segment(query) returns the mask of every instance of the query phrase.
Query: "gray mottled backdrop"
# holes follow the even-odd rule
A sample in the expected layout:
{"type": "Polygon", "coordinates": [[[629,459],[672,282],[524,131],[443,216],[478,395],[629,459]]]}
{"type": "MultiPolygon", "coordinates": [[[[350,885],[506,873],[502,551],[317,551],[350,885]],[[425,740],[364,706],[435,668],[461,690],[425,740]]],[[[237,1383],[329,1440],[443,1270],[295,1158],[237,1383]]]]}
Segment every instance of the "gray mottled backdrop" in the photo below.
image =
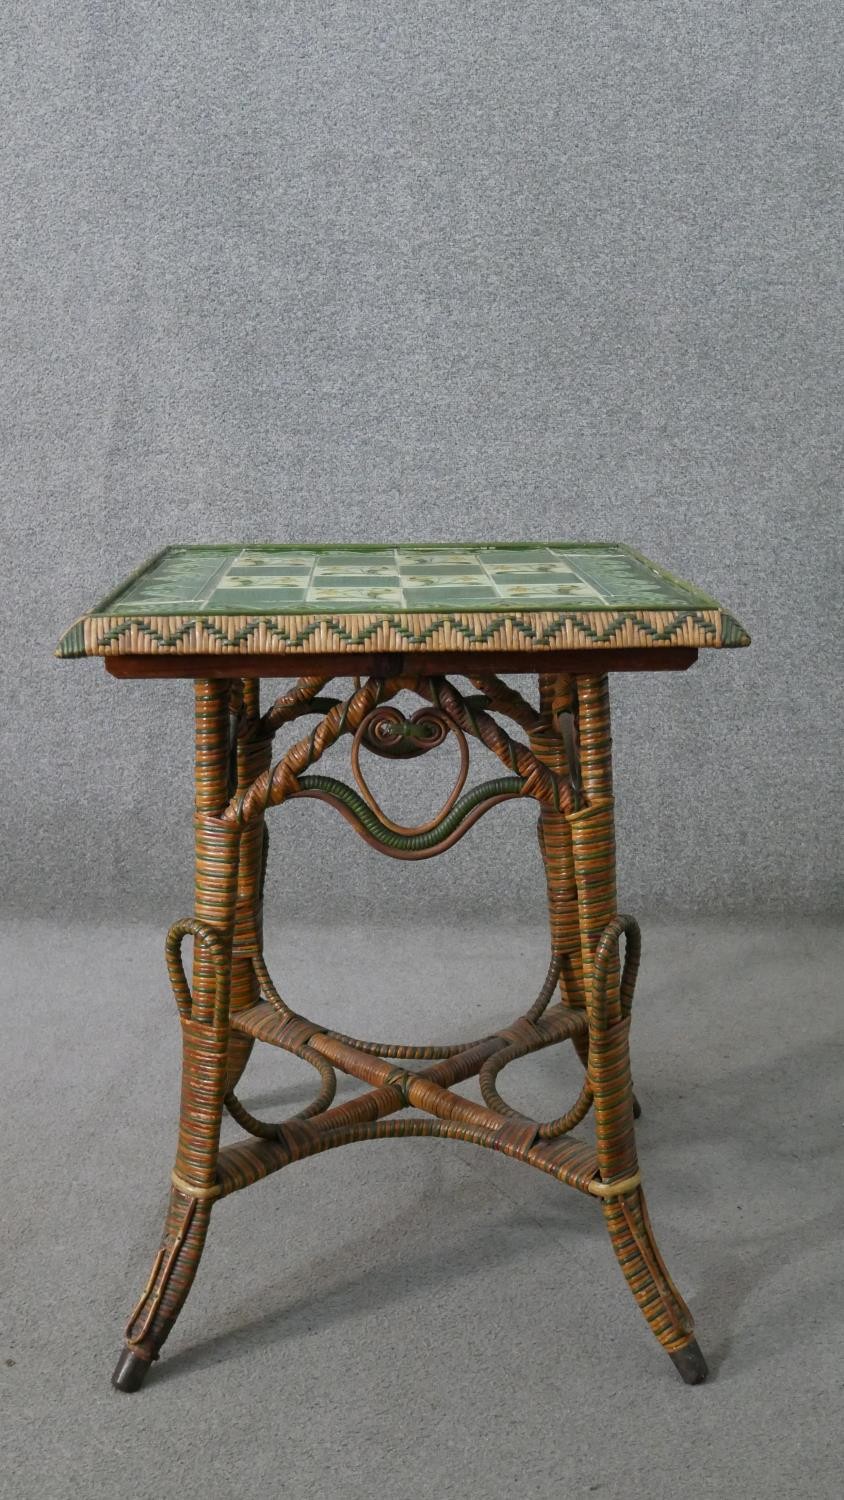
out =
{"type": "MultiPolygon", "coordinates": [[[[190,687],[180,684],[115,684],[97,664],[50,660],[59,631],[145,556],[171,539],[625,539],[720,596],[753,633],[752,651],[705,655],[687,676],[618,681],[615,695],[622,894],[627,908],[823,911],[839,897],[840,651],[834,625],[841,561],[834,395],[840,370],[840,9],[837,3],[717,0],[672,4],[454,0],[121,5],[33,0],[3,7],[2,329],[4,708],[3,842],[10,903],[23,909],[178,914],[190,904],[190,687]]],[[[372,855],[328,809],[299,805],[276,814],[273,901],[281,911],[391,916],[398,908],[488,916],[541,900],[529,807],[498,809],[450,857],[408,869],[372,855]]],[[[431,805],[421,764],[394,791],[401,812],[431,805]]]]}

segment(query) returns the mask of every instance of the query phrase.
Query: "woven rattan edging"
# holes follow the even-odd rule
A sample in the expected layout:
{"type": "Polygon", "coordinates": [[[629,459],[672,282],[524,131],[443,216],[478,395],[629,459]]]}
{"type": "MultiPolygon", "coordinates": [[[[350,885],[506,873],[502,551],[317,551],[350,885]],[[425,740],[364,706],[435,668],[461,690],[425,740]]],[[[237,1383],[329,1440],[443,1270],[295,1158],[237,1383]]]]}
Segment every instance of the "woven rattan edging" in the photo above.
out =
{"type": "Polygon", "coordinates": [[[76,622],[63,636],[56,653],[60,657],[154,654],[297,654],[452,650],[456,651],[527,651],[681,646],[723,648],[749,645],[750,637],[734,617],[720,608],[680,610],[531,611],[516,613],[425,613],[248,616],[244,615],[167,615],[133,616],[87,615],[76,622]]]}

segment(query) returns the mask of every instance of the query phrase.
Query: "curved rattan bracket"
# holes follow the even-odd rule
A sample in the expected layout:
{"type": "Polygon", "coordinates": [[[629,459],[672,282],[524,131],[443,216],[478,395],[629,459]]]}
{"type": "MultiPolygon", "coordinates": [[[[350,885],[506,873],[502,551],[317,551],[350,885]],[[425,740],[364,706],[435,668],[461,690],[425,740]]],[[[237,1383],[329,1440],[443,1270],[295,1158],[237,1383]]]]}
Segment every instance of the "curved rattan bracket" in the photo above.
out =
{"type": "Polygon", "coordinates": [[[383,820],[355,789],[337,778],[316,775],[302,777],[287,799],[312,798],[334,807],[369,846],[390,857],[405,860],[419,860],[433,857],[453,847],[486,812],[499,803],[523,797],[526,785],[519,777],[502,777],[480,784],[454,801],[450,798],[437,820],[409,829],[383,820]]]}
{"type": "MultiPolygon", "coordinates": [[[[521,1117],[520,1112],[508,1105],[497,1090],[496,1081],[499,1073],[510,1063],[563,1040],[564,1032],[542,1036],[537,1032],[535,1040],[528,1035],[489,1057],[481,1067],[478,1077],[480,1090],[486,1104],[505,1117],[521,1117]]],[[[575,1104],[567,1112],[551,1121],[537,1122],[537,1138],[541,1140],[553,1140],[569,1132],[586,1117],[593,1103],[593,1089],[587,1077],[584,1081],[575,1104]]]]}
{"type": "MultiPolygon", "coordinates": [[[[394,730],[401,727],[402,732],[393,736],[392,754],[399,738],[406,742],[402,753],[421,753],[442,740],[445,730],[455,733],[461,746],[466,736],[475,737],[493,752],[520,783],[507,788],[515,794],[530,796],[557,811],[569,812],[574,804],[571,783],[543,761],[530,746],[512,737],[474,697],[464,697],[445,677],[419,677],[369,678],[342,702],[334,702],[308,735],[294,744],[276,764],[259,775],[229,802],[222,815],[224,821],[242,827],[268,808],[300,793],[304,773],[344,734],[351,734],[357,747],[360,735],[369,736],[384,748],[391,737],[375,729],[391,721],[394,730]],[[413,691],[433,704],[434,713],[421,711],[409,721],[395,709],[388,716],[382,707],[403,690],[413,691]]],[[[271,736],[281,724],[312,708],[326,678],[303,679],[255,725],[254,735],[271,736]]],[[[527,725],[531,733],[547,727],[547,715],[532,709],[516,692],[490,677],[483,702],[527,725]]],[[[372,799],[365,787],[363,801],[373,812],[372,799]]]]}
{"type": "MultiPolygon", "coordinates": [[[[504,1044],[501,1033],[491,1033],[481,1038],[459,1043],[430,1046],[381,1042],[360,1039],[326,1027],[323,1034],[365,1055],[395,1060],[446,1061],[498,1041],[503,1048],[504,1044]]],[[[262,954],[254,954],[251,960],[262,994],[284,1022],[292,1022],[297,1015],[283,998],[274,983],[262,954]]],[[[545,978],[536,998],[522,1020],[532,1024],[542,1017],[554,995],[561,971],[562,955],[552,955],[545,978]]]]}
{"type": "MultiPolygon", "coordinates": [[[[337,1084],[336,1072],[327,1060],[307,1045],[285,1048],[293,1055],[310,1064],[320,1075],[322,1086],[316,1098],[306,1107],[290,1118],[305,1120],[320,1114],[329,1107],[335,1096],[337,1084]]],[[[280,1139],[284,1126],[290,1121],[274,1122],[264,1121],[250,1112],[242,1103],[233,1090],[229,1090],[224,1097],[225,1108],[232,1118],[245,1130],[257,1138],[270,1139],[280,1139]]]]}

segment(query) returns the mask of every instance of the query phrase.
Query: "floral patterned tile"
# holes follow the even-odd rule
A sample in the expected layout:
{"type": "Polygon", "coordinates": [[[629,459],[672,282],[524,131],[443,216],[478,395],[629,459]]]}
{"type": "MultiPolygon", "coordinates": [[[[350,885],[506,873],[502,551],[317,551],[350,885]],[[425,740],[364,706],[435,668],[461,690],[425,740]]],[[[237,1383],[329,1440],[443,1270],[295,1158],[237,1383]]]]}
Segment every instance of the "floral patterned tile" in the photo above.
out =
{"type": "Polygon", "coordinates": [[[466,573],[455,569],[427,573],[403,572],[401,576],[403,586],[424,587],[438,586],[459,587],[479,587],[488,589],[492,586],[490,579],[483,573],[466,573]]]}
{"type": "Polygon", "coordinates": [[[485,562],[486,571],[497,579],[503,575],[510,575],[543,576],[549,574],[573,574],[574,570],[569,563],[558,561],[546,563],[532,561],[528,562],[485,562]]]}
{"type": "Polygon", "coordinates": [[[604,602],[595,596],[595,590],[589,585],[579,581],[557,583],[545,581],[518,584],[510,583],[497,585],[499,596],[505,599],[518,599],[585,598],[593,599],[598,608],[604,602]]]}
{"type": "Polygon", "coordinates": [[[395,554],[400,567],[420,567],[457,565],[462,568],[470,561],[475,562],[477,557],[476,549],[470,548],[443,550],[430,550],[398,547],[395,554]]]}
{"type": "Polygon", "coordinates": [[[225,591],[231,588],[242,588],[268,589],[275,587],[300,588],[304,591],[307,587],[310,574],[286,574],[268,573],[264,575],[252,574],[254,575],[229,574],[217,584],[217,589],[225,591]]]}
{"type": "Polygon", "coordinates": [[[357,564],[347,561],[334,564],[317,563],[314,572],[314,578],[327,578],[336,576],[345,578],[388,577],[398,579],[399,573],[394,563],[376,564],[357,564]]]}

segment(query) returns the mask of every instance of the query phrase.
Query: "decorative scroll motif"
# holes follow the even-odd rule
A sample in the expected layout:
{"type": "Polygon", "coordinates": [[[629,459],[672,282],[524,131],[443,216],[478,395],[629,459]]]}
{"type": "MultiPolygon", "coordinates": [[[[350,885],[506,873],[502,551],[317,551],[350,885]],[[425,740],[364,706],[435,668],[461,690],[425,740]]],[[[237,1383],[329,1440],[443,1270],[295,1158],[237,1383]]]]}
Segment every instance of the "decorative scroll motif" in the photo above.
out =
{"type": "Polygon", "coordinates": [[[354,743],[355,752],[362,743],[375,754],[390,759],[415,758],[444,743],[453,727],[441,711],[423,706],[409,719],[395,706],[382,706],[371,713],[358,729],[354,743]]]}
{"type": "Polygon", "coordinates": [[[410,838],[439,830],[455,807],[466,782],[469,764],[469,750],[464,732],[439,709],[424,707],[408,719],[395,706],[385,705],[374,710],[360,725],[352,741],[351,762],[354,776],[365,803],[382,825],[393,833],[410,838]],[[449,734],[453,734],[459,747],[460,761],[457,780],[451,794],[433,819],[415,826],[406,826],[395,823],[386,816],[371,791],[360,767],[360,749],[363,744],[380,756],[399,759],[415,758],[445,743],[449,734]]]}
{"type": "Polygon", "coordinates": [[[493,677],[482,679],[489,692],[465,697],[444,677],[369,679],[343,701],[318,697],[326,679],[305,677],[261,718],[253,733],[264,742],[281,726],[307,712],[321,713],[316,727],[230,801],[222,821],[243,828],[270,806],[294,797],[314,797],[335,807],[366,841],[381,852],[403,859],[424,859],[451,847],[485,811],[498,802],[527,796],[558,812],[568,812],[575,803],[570,779],[549,766],[530,745],[512,736],[491,716],[490,707],[527,727],[530,733],[554,733],[550,715],[536,710],[513,689],[493,677]],[[451,794],[433,819],[410,827],[395,822],[385,814],[372,793],[359,762],[362,746],[390,759],[414,758],[442,745],[452,735],[461,754],[458,776],[451,794]],[[356,788],[332,776],[303,774],[345,733],[352,736],[351,762],[356,788]],[[480,741],[499,758],[510,773],[466,790],[470,737],[480,741]],[[409,718],[390,702],[402,690],[411,690],[429,701],[409,718]]]}

